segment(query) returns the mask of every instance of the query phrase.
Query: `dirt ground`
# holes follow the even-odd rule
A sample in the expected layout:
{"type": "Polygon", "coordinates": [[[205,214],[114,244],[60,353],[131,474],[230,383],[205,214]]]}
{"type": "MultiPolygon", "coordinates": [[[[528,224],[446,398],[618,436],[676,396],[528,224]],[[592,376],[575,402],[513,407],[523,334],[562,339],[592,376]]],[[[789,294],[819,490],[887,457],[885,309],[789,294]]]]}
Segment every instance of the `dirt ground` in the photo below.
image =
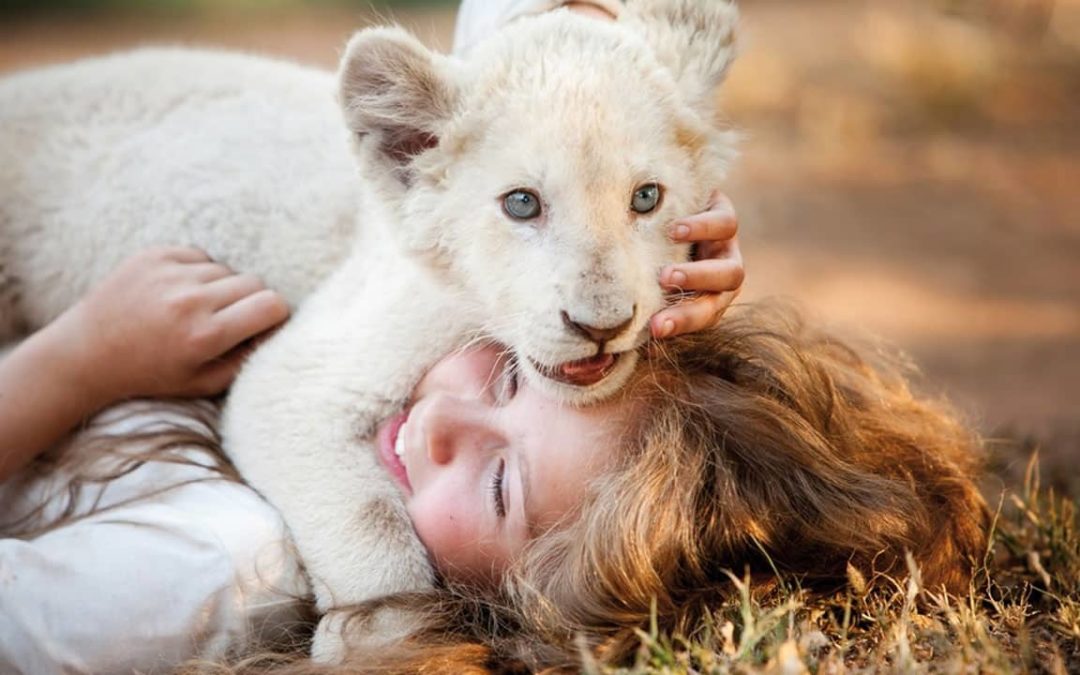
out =
{"type": "MultiPolygon", "coordinates": [[[[748,0],[744,1],[744,54],[721,93],[732,122],[745,133],[742,157],[725,187],[739,209],[748,273],[745,301],[778,295],[796,299],[813,314],[845,330],[877,334],[907,351],[922,366],[928,390],[948,396],[989,436],[1022,442],[997,446],[997,469],[1015,477],[1031,447],[1042,447],[1043,481],[1080,488],[1080,297],[1080,0],[1021,0],[930,2],[748,0]]],[[[145,44],[220,45],[280,55],[332,67],[349,32],[378,19],[369,12],[320,9],[257,11],[180,14],[0,16],[0,72],[145,44]]],[[[433,46],[448,47],[453,15],[452,10],[410,10],[393,15],[433,46]]]]}

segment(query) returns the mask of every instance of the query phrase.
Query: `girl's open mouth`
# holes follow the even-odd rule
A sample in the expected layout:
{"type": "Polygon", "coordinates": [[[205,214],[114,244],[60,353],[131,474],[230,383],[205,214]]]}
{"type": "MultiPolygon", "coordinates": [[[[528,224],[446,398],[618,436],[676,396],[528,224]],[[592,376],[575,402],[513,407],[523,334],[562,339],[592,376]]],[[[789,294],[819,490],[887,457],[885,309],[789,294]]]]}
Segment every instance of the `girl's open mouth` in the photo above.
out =
{"type": "Polygon", "coordinates": [[[403,459],[403,452],[399,452],[403,447],[403,438],[400,438],[402,429],[409,416],[410,411],[406,410],[388,419],[377,432],[377,447],[379,456],[383,464],[395,479],[409,495],[412,491],[403,459]]]}

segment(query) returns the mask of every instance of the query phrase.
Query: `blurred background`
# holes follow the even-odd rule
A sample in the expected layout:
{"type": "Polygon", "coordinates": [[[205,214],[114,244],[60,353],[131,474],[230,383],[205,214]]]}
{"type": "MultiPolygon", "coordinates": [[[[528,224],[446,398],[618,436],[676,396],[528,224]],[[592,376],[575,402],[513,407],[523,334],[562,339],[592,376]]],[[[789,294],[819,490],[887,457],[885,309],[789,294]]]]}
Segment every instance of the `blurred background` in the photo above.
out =
{"type": "MultiPolygon", "coordinates": [[[[994,443],[994,468],[1011,483],[1033,448],[1040,448],[1044,481],[1080,494],[1080,162],[1080,0],[743,0],[743,55],[721,93],[730,120],[745,133],[741,158],[725,188],[739,209],[748,276],[744,300],[778,295],[795,298],[817,317],[843,330],[877,334],[908,352],[925,373],[924,390],[951,398],[994,443]]],[[[0,73],[145,44],[217,45],[278,55],[331,68],[351,31],[374,22],[400,21],[433,47],[449,49],[456,3],[263,0],[52,0],[0,0],[0,73]]]]}

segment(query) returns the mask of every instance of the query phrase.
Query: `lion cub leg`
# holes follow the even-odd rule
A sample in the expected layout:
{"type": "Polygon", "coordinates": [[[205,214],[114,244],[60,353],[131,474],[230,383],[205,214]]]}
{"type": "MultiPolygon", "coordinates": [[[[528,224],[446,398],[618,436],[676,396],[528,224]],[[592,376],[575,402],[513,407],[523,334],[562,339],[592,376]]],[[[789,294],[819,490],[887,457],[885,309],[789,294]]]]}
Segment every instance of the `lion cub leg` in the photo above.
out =
{"type": "MultiPolygon", "coordinates": [[[[364,262],[347,262],[278,334],[256,352],[233,386],[223,422],[225,449],[243,477],[281,512],[310,575],[319,611],[326,612],[394,593],[430,590],[434,575],[425,550],[411,526],[400,490],[379,462],[373,439],[377,425],[402,407],[416,383],[431,364],[456,346],[464,330],[459,300],[425,279],[422,272],[402,274],[409,262],[395,259],[393,273],[362,269],[364,262]],[[397,280],[392,286],[376,282],[388,279],[397,280]]],[[[327,635],[328,627],[321,627],[319,657],[336,661],[344,646],[327,635]]],[[[376,617],[373,626],[406,629],[410,622],[376,617]]],[[[367,646],[400,636],[366,635],[367,646]]]]}

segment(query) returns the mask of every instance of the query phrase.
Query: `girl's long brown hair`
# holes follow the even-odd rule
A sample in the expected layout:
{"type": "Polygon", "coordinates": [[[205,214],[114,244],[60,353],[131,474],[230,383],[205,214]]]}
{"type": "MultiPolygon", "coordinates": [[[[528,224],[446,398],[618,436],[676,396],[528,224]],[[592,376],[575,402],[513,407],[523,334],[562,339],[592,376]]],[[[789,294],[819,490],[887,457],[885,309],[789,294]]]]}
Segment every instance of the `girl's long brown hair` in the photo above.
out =
{"type": "MultiPolygon", "coordinates": [[[[206,477],[163,484],[156,491],[167,491],[196,480],[217,480],[240,481],[238,474],[221,452],[218,432],[219,404],[213,401],[135,400],[117,405],[90,421],[59,446],[37,458],[15,476],[0,495],[0,536],[28,540],[103,510],[102,499],[110,483],[138,470],[149,462],[166,462],[204,469],[206,477]],[[32,492],[40,501],[27,505],[21,497],[32,492]],[[116,432],[119,427],[127,427],[123,433],[116,432]]],[[[116,508],[134,500],[146,498],[149,494],[143,493],[124,502],[112,503],[106,508],[116,508]]]]}
{"type": "Polygon", "coordinates": [[[809,326],[788,308],[739,308],[717,328],[654,345],[624,397],[635,413],[624,433],[616,468],[596,480],[580,510],[533,542],[497,591],[446,586],[430,596],[386,598],[357,609],[359,619],[385,605],[412,608],[426,618],[428,628],[398,650],[380,654],[354,654],[338,668],[293,662],[285,672],[391,672],[416,673],[514,672],[518,669],[579,669],[583,649],[602,662],[619,663],[630,659],[640,643],[635,631],[647,629],[654,616],[660,630],[688,635],[733,591],[728,572],[767,579],[777,572],[798,575],[804,588],[830,590],[843,583],[850,564],[867,576],[904,574],[904,552],[911,552],[927,587],[963,593],[985,546],[985,506],[972,481],[979,459],[979,440],[944,403],[913,394],[904,369],[880,350],[858,349],[809,326]]]}
{"type": "Polygon", "coordinates": [[[621,468],[597,480],[579,518],[535,542],[506,586],[529,632],[561,646],[570,660],[582,638],[604,659],[618,661],[630,655],[640,642],[632,630],[647,628],[652,610],[661,628],[687,636],[731,590],[726,571],[769,577],[777,571],[799,576],[804,587],[827,590],[843,583],[850,564],[867,576],[903,574],[905,552],[911,552],[927,587],[963,593],[985,546],[985,506],[972,480],[978,461],[979,440],[944,403],[915,395],[894,359],[852,347],[822,331],[812,329],[788,309],[742,309],[723,321],[721,327],[656,346],[627,395],[642,413],[626,434],[621,468]]]}

